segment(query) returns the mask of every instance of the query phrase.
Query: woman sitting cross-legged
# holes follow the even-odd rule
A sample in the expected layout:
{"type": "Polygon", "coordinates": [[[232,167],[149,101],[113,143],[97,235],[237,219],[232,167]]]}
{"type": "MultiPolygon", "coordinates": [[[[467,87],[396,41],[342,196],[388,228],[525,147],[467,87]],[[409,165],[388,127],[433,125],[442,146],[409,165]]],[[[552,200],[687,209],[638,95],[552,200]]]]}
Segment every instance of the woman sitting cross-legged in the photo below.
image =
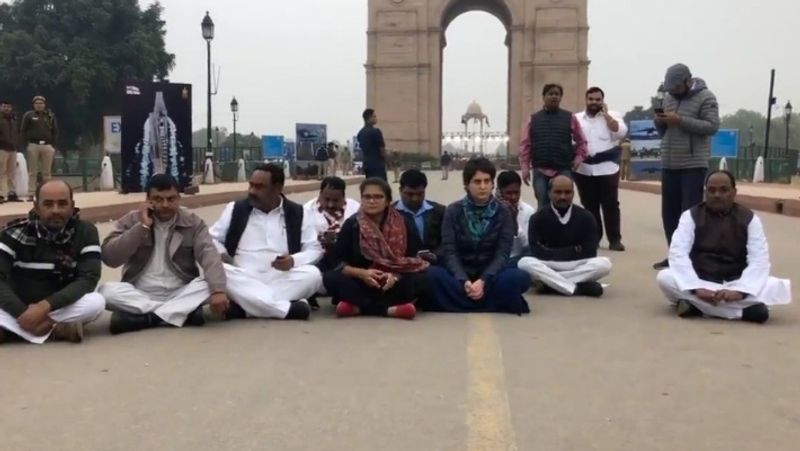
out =
{"type": "Polygon", "coordinates": [[[324,286],[337,305],[336,312],[339,317],[362,315],[387,316],[412,320],[416,314],[415,303],[419,300],[423,303],[429,296],[430,289],[426,272],[429,264],[416,255],[423,248],[413,222],[391,206],[391,188],[385,180],[370,177],[360,185],[361,207],[358,213],[345,221],[340,230],[335,247],[336,257],[345,264],[342,269],[326,272],[323,277],[324,286]]]}
{"type": "Polygon", "coordinates": [[[529,307],[523,296],[532,283],[527,273],[507,265],[517,226],[516,221],[508,209],[492,195],[496,170],[493,164],[484,157],[468,161],[462,174],[467,194],[463,199],[448,206],[443,220],[441,253],[444,257],[444,267],[432,267],[427,271],[435,292],[431,302],[424,306],[425,310],[447,312],[496,312],[520,314],[530,312],[529,307]]]}

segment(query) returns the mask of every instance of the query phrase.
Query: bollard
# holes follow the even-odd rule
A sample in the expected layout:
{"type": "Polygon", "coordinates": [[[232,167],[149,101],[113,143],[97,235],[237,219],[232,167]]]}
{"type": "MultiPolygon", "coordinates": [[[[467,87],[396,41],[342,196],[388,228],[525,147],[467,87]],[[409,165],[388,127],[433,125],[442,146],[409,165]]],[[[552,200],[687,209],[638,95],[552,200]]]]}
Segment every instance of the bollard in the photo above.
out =
{"type": "Polygon", "coordinates": [[[755,164],[754,170],[753,183],[763,183],[765,180],[765,164],[763,156],[759,156],[755,164]]]}
{"type": "Polygon", "coordinates": [[[100,187],[101,191],[109,191],[114,190],[114,180],[113,165],[110,156],[106,155],[103,159],[101,165],[100,183],[100,187]]]}
{"type": "Polygon", "coordinates": [[[247,180],[246,176],[245,163],[244,159],[240,158],[238,161],[237,182],[244,182],[247,180]]]}

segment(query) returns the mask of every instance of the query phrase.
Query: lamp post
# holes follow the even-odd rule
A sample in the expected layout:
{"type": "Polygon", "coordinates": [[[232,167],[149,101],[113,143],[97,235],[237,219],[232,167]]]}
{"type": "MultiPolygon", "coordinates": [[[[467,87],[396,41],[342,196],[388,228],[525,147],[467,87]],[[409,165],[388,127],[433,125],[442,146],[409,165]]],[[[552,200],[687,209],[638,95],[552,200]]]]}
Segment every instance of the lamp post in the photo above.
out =
{"type": "Polygon", "coordinates": [[[789,144],[790,136],[790,125],[792,113],[793,108],[790,101],[788,101],[784,108],[785,118],[786,133],[785,144],[785,149],[788,157],[789,144]]]}
{"type": "Polygon", "coordinates": [[[238,111],[239,113],[239,106],[238,102],[234,96],[230,104],[231,111],[233,115],[233,145],[234,157],[238,163],[239,157],[237,151],[237,134],[236,127],[239,116],[238,111]]]}
{"type": "Polygon", "coordinates": [[[214,24],[207,10],[206,14],[201,23],[202,35],[207,43],[207,146],[210,152],[213,146],[212,139],[212,84],[211,61],[211,42],[214,38],[214,24]]]}

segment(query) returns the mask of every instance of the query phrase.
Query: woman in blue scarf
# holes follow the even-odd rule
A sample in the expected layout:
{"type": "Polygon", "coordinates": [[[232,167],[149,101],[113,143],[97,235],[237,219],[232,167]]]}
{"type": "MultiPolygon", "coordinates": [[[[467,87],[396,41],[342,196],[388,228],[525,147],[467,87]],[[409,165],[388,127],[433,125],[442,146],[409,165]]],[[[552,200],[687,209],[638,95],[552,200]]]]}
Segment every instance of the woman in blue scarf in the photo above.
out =
{"type": "Polygon", "coordinates": [[[432,267],[427,271],[435,289],[435,296],[424,308],[430,311],[453,312],[498,312],[520,314],[530,312],[529,307],[523,296],[531,284],[530,278],[525,272],[515,268],[506,268],[516,229],[515,220],[509,210],[493,196],[496,169],[490,160],[483,158],[469,160],[463,171],[463,178],[467,194],[463,199],[448,206],[442,224],[442,241],[443,267],[432,267]]]}

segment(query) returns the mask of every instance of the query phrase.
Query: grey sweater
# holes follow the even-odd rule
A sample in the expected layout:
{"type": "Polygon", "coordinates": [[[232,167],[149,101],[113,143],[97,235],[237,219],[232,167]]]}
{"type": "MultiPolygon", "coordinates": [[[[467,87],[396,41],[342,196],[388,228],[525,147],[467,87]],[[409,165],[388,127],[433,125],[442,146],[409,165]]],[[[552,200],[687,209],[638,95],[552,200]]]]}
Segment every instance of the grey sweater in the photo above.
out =
{"type": "Polygon", "coordinates": [[[664,169],[677,169],[704,168],[708,166],[710,155],[710,145],[711,137],[718,132],[720,123],[718,103],[716,98],[702,79],[694,78],[689,93],[684,97],[679,99],[667,94],[663,106],[665,112],[677,112],[682,118],[681,123],[673,127],[662,124],[656,125],[662,138],[661,149],[662,165],[664,169]]]}

